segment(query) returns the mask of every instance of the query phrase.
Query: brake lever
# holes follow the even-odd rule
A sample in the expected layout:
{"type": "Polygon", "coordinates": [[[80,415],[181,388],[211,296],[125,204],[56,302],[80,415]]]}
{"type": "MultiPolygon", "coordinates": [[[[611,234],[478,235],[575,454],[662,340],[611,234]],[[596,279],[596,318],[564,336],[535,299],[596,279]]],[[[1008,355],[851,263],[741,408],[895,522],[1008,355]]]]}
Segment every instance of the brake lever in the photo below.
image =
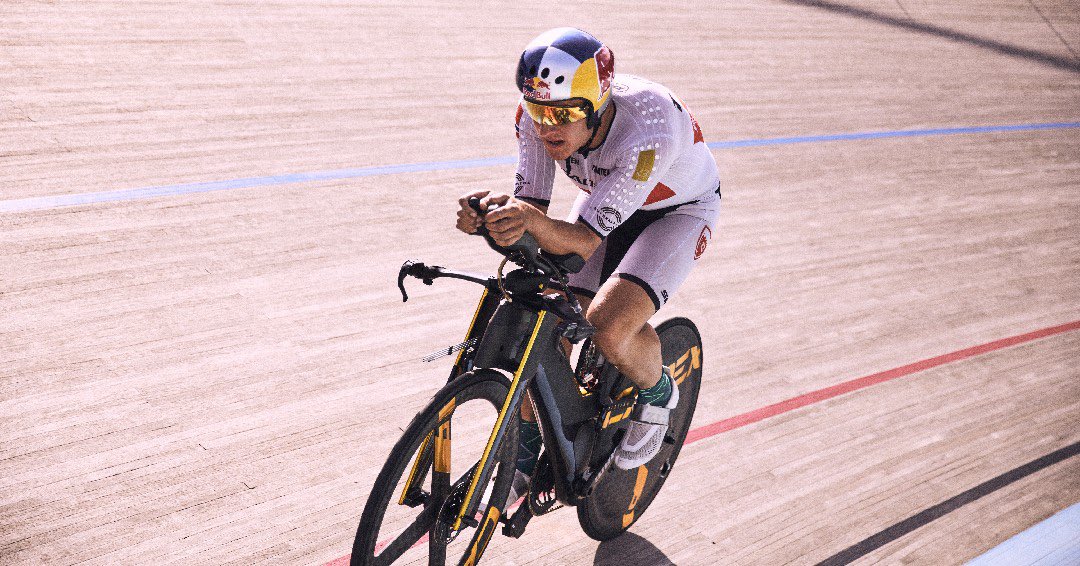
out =
{"type": "Polygon", "coordinates": [[[403,302],[408,302],[408,296],[404,285],[404,281],[409,272],[415,264],[411,259],[404,262],[399,270],[397,281],[398,286],[403,298],[403,302]]]}
{"type": "Polygon", "coordinates": [[[403,302],[408,302],[408,296],[404,284],[405,276],[410,276],[418,278],[426,285],[433,285],[434,278],[432,275],[432,270],[442,269],[434,265],[430,268],[423,263],[410,260],[404,262],[399,270],[398,279],[398,287],[402,294],[403,302]]]}

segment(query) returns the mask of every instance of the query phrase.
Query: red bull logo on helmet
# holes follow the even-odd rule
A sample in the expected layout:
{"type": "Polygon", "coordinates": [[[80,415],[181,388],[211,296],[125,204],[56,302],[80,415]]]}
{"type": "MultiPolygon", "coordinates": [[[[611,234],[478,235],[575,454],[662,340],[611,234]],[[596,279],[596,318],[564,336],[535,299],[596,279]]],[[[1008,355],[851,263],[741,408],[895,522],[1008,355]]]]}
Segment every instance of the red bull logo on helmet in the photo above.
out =
{"type": "Polygon", "coordinates": [[[550,84],[538,77],[534,77],[525,81],[523,90],[526,97],[535,100],[549,100],[551,97],[550,84]]]}

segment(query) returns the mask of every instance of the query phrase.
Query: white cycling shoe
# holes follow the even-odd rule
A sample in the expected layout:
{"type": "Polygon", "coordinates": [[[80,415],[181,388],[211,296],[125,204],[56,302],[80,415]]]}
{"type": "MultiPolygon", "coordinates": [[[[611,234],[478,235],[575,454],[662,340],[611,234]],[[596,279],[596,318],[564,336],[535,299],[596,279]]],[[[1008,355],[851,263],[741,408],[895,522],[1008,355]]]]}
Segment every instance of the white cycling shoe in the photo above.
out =
{"type": "Polygon", "coordinates": [[[671,411],[676,408],[679,400],[679,386],[673,381],[671,398],[663,407],[646,404],[639,404],[634,407],[631,424],[616,451],[614,465],[624,470],[632,470],[652,460],[662,448],[665,435],[668,429],[671,411]]]}

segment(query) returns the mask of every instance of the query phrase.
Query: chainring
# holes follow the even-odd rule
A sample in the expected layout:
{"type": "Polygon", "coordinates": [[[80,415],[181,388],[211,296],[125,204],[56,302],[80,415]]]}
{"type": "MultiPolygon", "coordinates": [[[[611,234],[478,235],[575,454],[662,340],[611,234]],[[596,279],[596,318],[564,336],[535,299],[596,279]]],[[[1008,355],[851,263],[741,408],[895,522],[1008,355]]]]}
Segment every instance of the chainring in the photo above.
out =
{"type": "Polygon", "coordinates": [[[539,516],[560,508],[564,505],[558,504],[555,493],[555,483],[554,468],[545,450],[540,456],[530,484],[530,488],[527,501],[529,509],[534,516],[539,516]]]}
{"type": "Polygon", "coordinates": [[[456,481],[443,501],[436,519],[433,535],[441,542],[445,544],[450,544],[466,526],[465,523],[459,530],[453,530],[451,526],[455,521],[468,490],[473,475],[476,471],[476,465],[470,471],[456,481]]]}

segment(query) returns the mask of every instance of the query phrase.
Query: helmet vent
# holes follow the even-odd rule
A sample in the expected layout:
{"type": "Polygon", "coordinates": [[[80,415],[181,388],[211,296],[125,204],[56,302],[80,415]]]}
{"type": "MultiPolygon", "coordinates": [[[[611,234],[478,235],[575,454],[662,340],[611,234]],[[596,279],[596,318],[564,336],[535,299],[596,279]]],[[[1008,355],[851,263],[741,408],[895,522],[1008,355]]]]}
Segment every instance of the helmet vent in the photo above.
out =
{"type": "Polygon", "coordinates": [[[564,81],[564,76],[559,75],[561,76],[558,77],[554,80],[555,84],[562,84],[564,81]]]}
{"type": "Polygon", "coordinates": [[[529,71],[529,75],[534,76],[538,75],[537,74],[538,69],[536,66],[532,66],[529,71]]]}
{"type": "Polygon", "coordinates": [[[548,68],[544,68],[541,73],[540,77],[544,79],[548,78],[548,77],[550,73],[550,69],[548,68]]]}

